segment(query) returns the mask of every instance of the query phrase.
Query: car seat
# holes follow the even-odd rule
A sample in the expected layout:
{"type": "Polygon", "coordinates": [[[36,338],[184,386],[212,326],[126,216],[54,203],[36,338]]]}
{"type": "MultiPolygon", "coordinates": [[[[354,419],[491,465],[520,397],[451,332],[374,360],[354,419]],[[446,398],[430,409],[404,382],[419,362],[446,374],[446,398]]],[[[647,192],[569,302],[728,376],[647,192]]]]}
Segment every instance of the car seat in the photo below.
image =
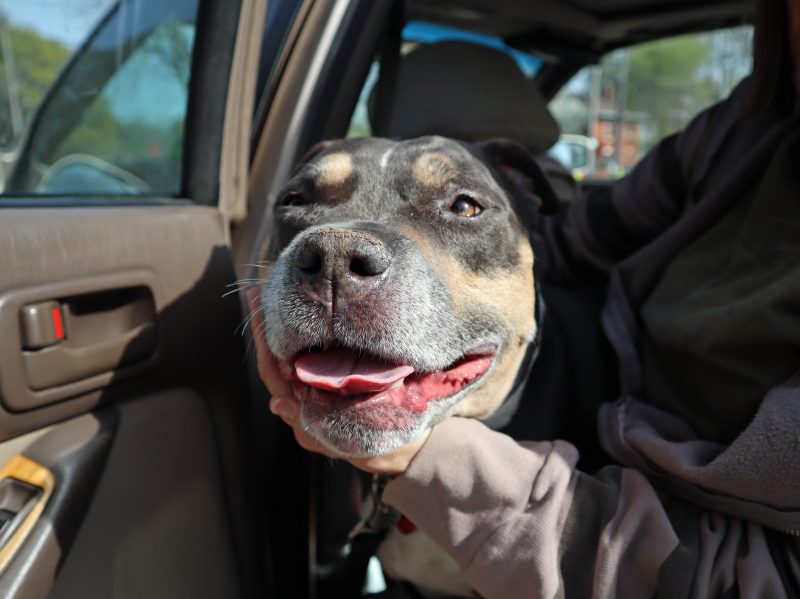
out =
{"type": "MultiPolygon", "coordinates": [[[[547,108],[547,101],[534,82],[528,79],[510,55],[496,48],[460,41],[445,41],[429,44],[420,44],[398,58],[392,81],[380,80],[373,89],[368,103],[373,135],[399,139],[413,138],[426,135],[440,135],[471,142],[477,142],[496,137],[508,138],[521,144],[529,150],[545,172],[560,200],[569,201],[574,197],[577,185],[568,170],[545,152],[559,139],[559,126],[547,108]],[[386,93],[382,86],[391,88],[391,93],[386,93]]],[[[382,71],[386,61],[382,60],[382,71]]]]}

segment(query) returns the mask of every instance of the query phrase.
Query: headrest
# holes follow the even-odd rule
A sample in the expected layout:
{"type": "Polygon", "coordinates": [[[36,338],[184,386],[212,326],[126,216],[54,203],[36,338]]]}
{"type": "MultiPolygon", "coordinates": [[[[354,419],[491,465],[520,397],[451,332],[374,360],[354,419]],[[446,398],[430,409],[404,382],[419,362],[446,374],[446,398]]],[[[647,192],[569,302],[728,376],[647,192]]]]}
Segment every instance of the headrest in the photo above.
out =
{"type": "Polygon", "coordinates": [[[375,126],[377,86],[373,89],[370,99],[370,115],[373,121],[373,134],[404,139],[428,135],[440,135],[473,142],[501,136],[519,142],[535,154],[544,152],[558,140],[559,127],[547,108],[547,102],[535,84],[526,78],[512,57],[497,49],[461,41],[447,41],[431,44],[421,44],[400,59],[390,113],[386,118],[387,125],[384,130],[375,126]]]}

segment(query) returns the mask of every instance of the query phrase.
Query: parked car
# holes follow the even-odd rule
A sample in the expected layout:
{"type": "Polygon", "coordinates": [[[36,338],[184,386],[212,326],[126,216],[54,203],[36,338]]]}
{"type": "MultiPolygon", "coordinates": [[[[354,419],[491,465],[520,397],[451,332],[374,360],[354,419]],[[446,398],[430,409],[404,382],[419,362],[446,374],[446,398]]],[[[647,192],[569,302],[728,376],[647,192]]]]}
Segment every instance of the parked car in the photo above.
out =
{"type": "MultiPolygon", "coordinates": [[[[749,70],[749,12],[742,1],[568,0],[107,0],[32,0],[0,5],[0,147],[3,176],[0,215],[0,468],[0,577],[1,597],[335,597],[344,586],[361,588],[363,573],[346,570],[346,533],[356,518],[350,495],[351,469],[301,452],[287,429],[268,414],[266,394],[252,369],[248,344],[242,334],[245,309],[234,282],[261,278],[258,262],[271,236],[270,207],[294,163],[315,141],[348,135],[394,134],[386,112],[403,110],[403,90],[394,85],[406,57],[422,46],[456,41],[508,54],[546,102],[565,136],[551,153],[565,164],[550,171],[567,196],[578,188],[569,170],[586,185],[601,184],[628,171],[646,149],[731,88],[749,70]],[[652,57],[661,38],[683,67],[652,57]],[[560,153],[568,145],[583,151],[585,160],[560,153]],[[653,92],[669,101],[670,111],[654,100],[653,92]]],[[[480,90],[501,110],[515,100],[480,90]]],[[[481,77],[461,82],[466,90],[481,88],[481,77]]]]}
{"type": "Polygon", "coordinates": [[[596,154],[599,144],[595,138],[582,135],[564,133],[560,135],[559,139],[550,149],[548,153],[567,168],[576,181],[582,181],[595,170],[596,154]]]}

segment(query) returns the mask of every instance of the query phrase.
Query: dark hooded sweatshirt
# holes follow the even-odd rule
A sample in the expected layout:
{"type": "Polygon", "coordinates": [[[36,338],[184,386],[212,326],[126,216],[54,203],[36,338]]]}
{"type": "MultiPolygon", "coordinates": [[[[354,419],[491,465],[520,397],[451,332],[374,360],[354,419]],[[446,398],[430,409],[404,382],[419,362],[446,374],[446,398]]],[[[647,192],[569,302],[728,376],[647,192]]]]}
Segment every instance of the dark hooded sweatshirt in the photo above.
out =
{"type": "Polygon", "coordinates": [[[623,392],[619,401],[601,406],[597,422],[603,447],[620,463],[590,476],[575,469],[577,451],[566,442],[518,443],[474,420],[451,418],[438,425],[406,473],[389,483],[383,496],[451,555],[476,593],[488,599],[538,597],[741,597],[800,598],[800,362],[800,136],[797,118],[771,115],[742,119],[746,81],[724,102],[698,116],[685,131],[662,142],[622,182],[579,198],[563,216],[546,224],[535,250],[546,277],[564,282],[607,283],[609,293],[602,324],[619,358],[623,392]]]}

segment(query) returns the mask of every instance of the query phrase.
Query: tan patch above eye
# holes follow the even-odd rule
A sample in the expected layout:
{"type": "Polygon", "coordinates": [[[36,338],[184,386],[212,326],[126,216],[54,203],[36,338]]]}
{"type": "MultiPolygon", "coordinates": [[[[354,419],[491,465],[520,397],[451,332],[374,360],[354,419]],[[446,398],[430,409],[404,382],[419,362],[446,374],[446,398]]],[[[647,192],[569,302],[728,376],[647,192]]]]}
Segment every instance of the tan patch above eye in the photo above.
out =
{"type": "Polygon", "coordinates": [[[314,168],[315,172],[314,178],[316,183],[321,186],[334,186],[343,184],[353,173],[353,162],[350,154],[343,152],[336,152],[323,157],[317,163],[314,168]]]}
{"type": "Polygon", "coordinates": [[[415,179],[423,185],[427,187],[439,187],[445,185],[456,175],[457,171],[456,166],[450,158],[442,153],[430,152],[426,152],[419,156],[412,168],[412,174],[415,179]]]}

